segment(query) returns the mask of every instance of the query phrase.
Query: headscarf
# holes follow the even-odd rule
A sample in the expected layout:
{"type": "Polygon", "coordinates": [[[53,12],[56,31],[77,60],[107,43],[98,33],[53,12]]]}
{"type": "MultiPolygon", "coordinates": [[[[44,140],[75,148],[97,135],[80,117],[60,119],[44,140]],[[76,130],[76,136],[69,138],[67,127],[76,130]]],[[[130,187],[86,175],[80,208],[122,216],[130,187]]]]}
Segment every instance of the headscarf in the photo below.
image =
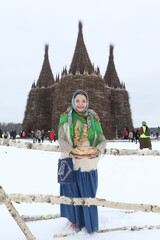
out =
{"type": "Polygon", "coordinates": [[[86,95],[87,102],[86,107],[81,111],[84,112],[88,109],[89,105],[89,101],[88,94],[83,90],[80,89],[78,90],[73,94],[72,101],[72,106],[75,111],[78,112],[78,111],[75,106],[75,103],[74,98],[75,100],[75,95],[78,95],[78,92],[80,94],[84,93],[85,97],[86,95]]]}
{"type": "Polygon", "coordinates": [[[73,94],[72,101],[72,106],[68,108],[66,112],[61,116],[59,126],[59,133],[60,135],[60,130],[63,125],[67,126],[68,124],[69,130],[69,132],[68,129],[68,128],[64,127],[65,135],[67,142],[69,139],[69,137],[71,138],[73,145],[74,146],[75,146],[74,141],[74,128],[77,123],[77,121],[80,126],[79,128],[80,138],[84,136],[82,136],[83,128],[83,124],[85,123],[87,124],[88,134],[88,139],[90,143],[91,146],[97,146],[100,142],[105,141],[106,141],[105,137],[104,137],[100,122],[99,115],[98,117],[97,113],[90,109],[88,109],[89,103],[89,99],[87,93],[83,90],[79,89],[73,94]],[[74,103],[75,96],[78,92],[80,94],[83,92],[86,97],[87,101],[87,103],[86,107],[82,112],[78,112],[75,106],[75,101],[74,103]],[[68,132],[70,133],[70,136],[69,135],[68,132]]]}
{"type": "Polygon", "coordinates": [[[89,101],[88,94],[83,90],[80,89],[78,90],[73,94],[72,101],[72,108],[68,109],[69,111],[68,116],[68,120],[70,127],[72,124],[72,113],[74,109],[76,113],[77,111],[78,115],[79,115],[83,118],[86,118],[86,121],[88,129],[89,130],[91,126],[91,113],[100,123],[100,120],[98,116],[94,111],[90,109],[89,111],[88,109],[89,105],[89,101]],[[76,108],[75,105],[75,100],[74,102],[75,96],[76,94],[77,96],[77,93],[81,94],[83,92],[85,94],[87,101],[86,107],[81,111],[83,112],[79,112],[76,108]]]}

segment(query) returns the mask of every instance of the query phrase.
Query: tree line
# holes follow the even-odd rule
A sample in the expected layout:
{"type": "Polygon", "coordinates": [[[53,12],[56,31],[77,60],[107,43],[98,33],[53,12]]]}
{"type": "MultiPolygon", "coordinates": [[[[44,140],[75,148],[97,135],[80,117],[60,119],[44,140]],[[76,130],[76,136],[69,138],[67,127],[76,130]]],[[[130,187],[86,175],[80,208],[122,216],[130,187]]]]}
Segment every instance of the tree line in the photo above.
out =
{"type": "Polygon", "coordinates": [[[10,132],[11,130],[16,131],[17,135],[18,133],[19,135],[22,130],[22,124],[20,123],[0,123],[0,129],[3,131],[1,132],[6,131],[10,132]]]}

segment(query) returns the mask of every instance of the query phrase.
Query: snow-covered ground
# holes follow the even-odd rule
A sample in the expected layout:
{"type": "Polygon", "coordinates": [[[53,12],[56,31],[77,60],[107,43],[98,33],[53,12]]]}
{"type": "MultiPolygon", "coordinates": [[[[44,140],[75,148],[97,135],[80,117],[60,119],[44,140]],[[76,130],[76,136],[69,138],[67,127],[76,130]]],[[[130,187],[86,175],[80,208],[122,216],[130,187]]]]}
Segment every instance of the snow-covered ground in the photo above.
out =
{"type": "MultiPolygon", "coordinates": [[[[119,156],[105,155],[99,162],[99,184],[97,197],[113,201],[133,203],[146,203],[160,205],[160,189],[159,185],[160,181],[160,156],[139,156],[135,155],[123,156],[119,156]]],[[[60,153],[35,150],[21,149],[13,147],[0,146],[0,184],[7,193],[39,194],[37,193],[59,195],[59,185],[57,182],[57,164],[60,153]]],[[[129,213],[124,210],[118,210],[99,207],[99,228],[101,229],[131,226],[160,225],[160,214],[156,213],[133,212],[129,213]]],[[[95,233],[91,235],[87,234],[84,228],[82,231],[64,239],[83,239],[132,240],[152,240],[160,240],[160,230],[123,231],[104,233],[95,233]]],[[[63,218],[59,218],[54,220],[47,220],[27,223],[27,225],[37,240],[48,240],[53,239],[54,234],[73,232],[69,228],[69,224],[67,220],[63,218]]],[[[16,223],[4,205],[0,205],[0,240],[25,240],[25,237],[16,223]]],[[[41,204],[18,204],[14,203],[14,205],[21,215],[31,215],[54,214],[59,213],[59,205],[41,204]]],[[[115,141],[108,141],[107,148],[130,149],[139,149],[139,144],[123,141],[119,142],[115,141]]],[[[153,149],[160,150],[160,141],[153,140],[152,145],[153,149]]],[[[54,144],[59,144],[56,141],[54,144]]],[[[44,144],[48,143],[46,140],[44,144]]]]}

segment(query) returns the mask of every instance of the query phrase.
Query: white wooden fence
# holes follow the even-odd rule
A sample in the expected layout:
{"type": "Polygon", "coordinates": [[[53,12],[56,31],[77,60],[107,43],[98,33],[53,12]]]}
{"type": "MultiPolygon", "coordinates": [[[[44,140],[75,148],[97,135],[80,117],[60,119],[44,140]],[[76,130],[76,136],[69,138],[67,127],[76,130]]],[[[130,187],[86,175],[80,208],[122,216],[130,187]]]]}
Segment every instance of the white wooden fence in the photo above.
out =
{"type": "MultiPolygon", "coordinates": [[[[57,152],[61,152],[61,150],[59,146],[58,145],[46,144],[27,142],[19,140],[5,139],[0,139],[0,145],[6,146],[10,146],[15,147],[29,149],[37,150],[52,151],[57,152]]],[[[155,155],[160,156],[160,151],[158,150],[154,150],[142,149],[144,150],[136,149],[124,149],[110,148],[106,148],[106,150],[105,154],[110,155],[153,155],[151,156],[155,155]]]]}
{"type": "MultiPolygon", "coordinates": [[[[155,205],[143,204],[124,203],[108,201],[104,199],[94,198],[70,198],[62,196],[58,196],[48,195],[43,196],[42,194],[33,195],[13,194],[6,194],[1,185],[0,188],[0,205],[5,204],[9,212],[23,232],[26,237],[27,240],[34,240],[36,239],[30,231],[25,222],[25,217],[19,215],[18,211],[15,208],[12,202],[25,203],[40,203],[59,204],[78,205],[84,206],[88,206],[92,205],[118,209],[133,210],[138,211],[149,212],[160,213],[160,206],[155,205]]],[[[160,226],[151,226],[149,227],[145,226],[140,228],[134,227],[129,227],[131,231],[132,230],[138,230],[146,228],[151,229],[155,228],[160,230],[160,226]]],[[[96,231],[99,232],[115,231],[122,230],[126,230],[129,228],[127,227],[123,227],[121,228],[111,229],[107,229],[96,231]]],[[[59,217],[59,213],[58,215],[49,215],[51,216],[44,218],[47,219],[55,218],[59,217]]],[[[68,234],[56,235],[53,237],[61,237],[68,236],[68,234]]],[[[43,217],[36,219],[35,218],[31,219],[28,216],[28,220],[37,220],[44,219],[43,217]]]]}

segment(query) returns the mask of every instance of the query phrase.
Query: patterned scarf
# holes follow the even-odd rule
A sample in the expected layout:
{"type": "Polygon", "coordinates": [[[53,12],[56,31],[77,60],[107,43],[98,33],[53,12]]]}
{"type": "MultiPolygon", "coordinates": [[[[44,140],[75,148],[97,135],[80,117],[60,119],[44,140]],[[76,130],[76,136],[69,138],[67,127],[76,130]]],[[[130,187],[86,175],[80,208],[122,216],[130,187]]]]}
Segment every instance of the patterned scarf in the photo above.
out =
{"type": "MultiPolygon", "coordinates": [[[[105,141],[106,141],[105,137],[104,137],[100,122],[100,120],[97,114],[97,113],[90,109],[88,109],[89,103],[89,101],[87,93],[83,90],[77,90],[74,94],[72,98],[72,107],[69,107],[65,113],[61,116],[59,126],[59,131],[65,123],[68,123],[70,131],[70,137],[72,141],[74,147],[75,147],[74,140],[74,128],[78,121],[79,127],[79,131],[80,137],[82,137],[83,125],[85,123],[87,124],[88,134],[88,139],[90,143],[91,146],[95,146],[96,147],[100,142],[105,141]],[[78,112],[75,106],[74,100],[75,96],[78,92],[83,92],[85,95],[87,99],[87,103],[86,107],[82,112],[78,112]]],[[[67,128],[65,132],[66,139],[67,141],[69,136],[67,136],[67,128]]]]}
{"type": "Polygon", "coordinates": [[[89,99],[87,93],[83,90],[79,90],[81,89],[77,90],[74,94],[72,98],[72,107],[71,107],[67,110],[69,111],[68,115],[68,118],[69,126],[73,125],[72,124],[72,116],[73,108],[82,118],[86,119],[86,121],[88,128],[87,126],[88,130],[89,130],[91,126],[91,115],[99,121],[100,121],[99,117],[98,116],[94,111],[90,109],[90,110],[88,109],[89,103],[89,99]],[[86,107],[81,111],[83,112],[79,112],[77,108],[76,110],[74,99],[76,94],[80,92],[80,93],[83,92],[85,94],[87,101],[86,107]]]}

